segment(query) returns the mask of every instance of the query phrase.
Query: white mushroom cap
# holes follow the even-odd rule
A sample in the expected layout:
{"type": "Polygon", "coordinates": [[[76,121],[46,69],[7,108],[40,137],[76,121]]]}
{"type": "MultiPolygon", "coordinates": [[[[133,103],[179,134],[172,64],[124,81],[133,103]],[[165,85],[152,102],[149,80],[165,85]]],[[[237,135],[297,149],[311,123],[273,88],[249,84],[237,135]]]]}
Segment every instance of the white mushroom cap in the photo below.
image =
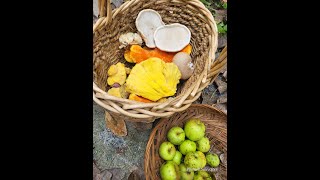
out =
{"type": "Polygon", "coordinates": [[[147,47],[151,48],[155,48],[156,46],[154,40],[154,33],[157,28],[164,25],[164,22],[162,22],[162,19],[159,13],[154,10],[150,9],[145,9],[141,11],[140,11],[137,17],[135,22],[137,30],[141,33],[142,37],[144,40],[147,47]]]}
{"type": "Polygon", "coordinates": [[[191,37],[191,33],[189,29],[185,26],[181,24],[177,23],[161,26],[157,28],[154,34],[154,38],[157,49],[158,48],[163,51],[170,52],[177,52],[181,50],[190,43],[191,37]]]}

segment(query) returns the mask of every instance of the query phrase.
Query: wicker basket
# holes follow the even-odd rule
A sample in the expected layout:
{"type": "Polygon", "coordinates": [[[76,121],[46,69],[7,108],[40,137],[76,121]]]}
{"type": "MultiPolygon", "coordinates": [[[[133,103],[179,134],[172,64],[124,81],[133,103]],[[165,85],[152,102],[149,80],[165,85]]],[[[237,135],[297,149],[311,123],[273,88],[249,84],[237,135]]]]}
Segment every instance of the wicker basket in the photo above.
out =
{"type": "Polygon", "coordinates": [[[217,29],[216,24],[212,15],[199,0],[134,0],[128,1],[115,10],[111,11],[110,0],[98,0],[100,16],[93,28],[93,98],[95,102],[107,110],[112,116],[115,119],[123,118],[130,121],[136,122],[151,123],[157,118],[164,117],[169,117],[176,112],[182,111],[186,109],[196,100],[200,97],[202,90],[212,82],[226,64],[226,58],[222,58],[214,61],[217,47],[217,29]],[[107,94],[107,71],[110,66],[118,62],[127,63],[124,59],[124,49],[119,49],[120,44],[118,40],[121,34],[129,32],[137,32],[135,25],[135,19],[140,11],[148,8],[154,9],[161,15],[163,20],[166,24],[178,22],[185,25],[190,29],[192,36],[191,40],[192,50],[191,56],[195,66],[195,70],[192,76],[186,81],[179,84],[175,97],[164,103],[143,103],[131,100],[114,97],[107,94]]]}
{"type": "Polygon", "coordinates": [[[160,175],[159,171],[160,167],[165,161],[160,158],[158,150],[162,142],[167,141],[167,137],[166,136],[169,129],[175,126],[183,127],[186,121],[193,117],[199,117],[206,126],[206,136],[209,138],[212,149],[208,152],[212,152],[224,155],[224,159],[217,168],[214,168],[215,172],[214,172],[217,180],[227,180],[227,165],[226,161],[227,155],[227,117],[224,113],[217,109],[208,105],[201,105],[197,104],[193,105],[186,110],[175,114],[168,119],[165,118],[161,119],[151,133],[149,140],[147,144],[145,154],[144,167],[145,175],[147,180],[160,180],[160,175]]]}

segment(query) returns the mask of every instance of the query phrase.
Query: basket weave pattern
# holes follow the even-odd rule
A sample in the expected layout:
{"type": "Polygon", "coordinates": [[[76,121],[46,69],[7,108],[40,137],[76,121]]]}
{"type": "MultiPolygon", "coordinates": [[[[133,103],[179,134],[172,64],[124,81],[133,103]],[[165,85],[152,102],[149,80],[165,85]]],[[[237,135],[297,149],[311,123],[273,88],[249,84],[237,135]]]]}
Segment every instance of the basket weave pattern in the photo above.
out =
{"type": "Polygon", "coordinates": [[[114,116],[122,117],[127,117],[127,120],[138,122],[153,122],[156,118],[163,117],[169,117],[176,112],[182,111],[188,108],[194,101],[200,97],[202,90],[212,82],[226,64],[226,57],[214,60],[217,47],[217,27],[212,15],[199,0],[134,0],[128,1],[115,10],[111,11],[110,0],[99,0],[100,17],[93,27],[93,47],[94,51],[93,56],[93,98],[96,103],[103,107],[114,116]],[[120,44],[118,40],[121,34],[129,32],[137,32],[135,25],[135,19],[140,11],[148,8],[156,10],[161,15],[162,19],[166,24],[173,23],[179,23],[183,24],[189,28],[192,36],[191,40],[192,50],[191,56],[192,60],[195,65],[195,70],[192,76],[186,81],[179,83],[176,96],[163,103],[143,103],[127,99],[118,98],[107,94],[107,71],[111,65],[120,62],[128,64],[123,57],[124,53],[124,49],[119,49],[120,44]]]}
{"type": "MultiPolygon", "coordinates": [[[[166,118],[161,119],[151,133],[149,140],[146,147],[144,166],[145,175],[147,180],[160,180],[160,174],[159,170],[161,165],[165,162],[159,155],[159,148],[162,142],[168,141],[166,136],[168,131],[175,126],[183,127],[185,122],[191,118],[200,118],[206,127],[206,136],[209,138],[211,146],[214,147],[226,155],[227,153],[227,118],[225,114],[217,109],[208,105],[193,105],[186,110],[182,112],[176,113],[168,119],[166,118]]],[[[223,180],[227,180],[227,169],[226,164],[220,163],[217,169],[216,175],[216,179],[223,180]]]]}

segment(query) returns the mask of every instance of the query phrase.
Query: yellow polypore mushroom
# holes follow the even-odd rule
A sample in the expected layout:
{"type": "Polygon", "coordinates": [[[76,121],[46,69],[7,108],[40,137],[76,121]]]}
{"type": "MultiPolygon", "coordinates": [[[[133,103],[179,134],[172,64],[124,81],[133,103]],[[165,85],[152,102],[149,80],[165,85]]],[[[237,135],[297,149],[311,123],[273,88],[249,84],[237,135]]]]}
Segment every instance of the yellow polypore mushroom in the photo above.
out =
{"type": "Polygon", "coordinates": [[[125,66],[124,64],[119,62],[115,65],[111,65],[107,73],[108,75],[107,83],[111,86],[115,83],[120,83],[118,84],[123,85],[125,82],[127,75],[126,71],[125,66]]]}
{"type": "Polygon", "coordinates": [[[126,70],[126,74],[130,74],[131,70],[131,69],[126,67],[125,70],[126,70]]]}
{"type": "Polygon", "coordinates": [[[125,87],[124,86],[120,86],[122,87],[114,88],[109,89],[107,93],[110,95],[121,98],[126,98],[124,99],[128,98],[128,94],[129,95],[125,90],[125,87]]]}
{"type": "Polygon", "coordinates": [[[176,93],[177,85],[179,82],[180,77],[181,79],[181,74],[177,66],[173,63],[166,63],[158,58],[150,58],[138,64],[137,64],[132,68],[131,72],[126,81],[126,91],[133,94],[143,97],[152,101],[156,101],[164,97],[172,96],[176,93]]]}

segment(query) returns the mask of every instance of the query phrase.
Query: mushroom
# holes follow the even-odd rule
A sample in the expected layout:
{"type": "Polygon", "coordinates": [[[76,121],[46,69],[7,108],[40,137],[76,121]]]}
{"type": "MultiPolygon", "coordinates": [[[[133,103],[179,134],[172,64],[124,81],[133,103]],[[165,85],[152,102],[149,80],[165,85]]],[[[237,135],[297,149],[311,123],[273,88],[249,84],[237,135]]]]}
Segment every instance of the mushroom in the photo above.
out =
{"type": "Polygon", "coordinates": [[[177,65],[179,70],[180,70],[181,74],[181,79],[185,80],[189,78],[192,74],[194,70],[194,69],[191,57],[190,55],[184,52],[179,52],[173,57],[173,61],[172,62],[177,65]]]}
{"type": "Polygon", "coordinates": [[[140,33],[142,37],[145,42],[146,46],[150,48],[155,48],[156,46],[154,40],[154,33],[157,28],[164,25],[164,22],[162,22],[162,19],[159,13],[154,10],[150,9],[145,9],[141,11],[140,11],[137,17],[135,22],[137,29],[140,33]]]}
{"type": "Polygon", "coordinates": [[[121,98],[126,98],[124,99],[128,98],[129,94],[125,91],[125,87],[123,86],[119,86],[121,87],[113,87],[110,89],[109,89],[107,93],[110,95],[121,98]]]}
{"type": "Polygon", "coordinates": [[[143,42],[141,36],[139,34],[130,32],[129,33],[123,34],[119,37],[119,41],[121,44],[119,47],[120,49],[126,47],[128,45],[137,44],[142,45],[143,42]]]}
{"type": "Polygon", "coordinates": [[[163,51],[170,52],[177,52],[181,50],[188,45],[191,39],[191,33],[189,29],[185,26],[181,24],[177,23],[173,23],[173,24],[161,26],[157,28],[154,34],[154,40],[157,48],[158,48],[163,51]]]}

